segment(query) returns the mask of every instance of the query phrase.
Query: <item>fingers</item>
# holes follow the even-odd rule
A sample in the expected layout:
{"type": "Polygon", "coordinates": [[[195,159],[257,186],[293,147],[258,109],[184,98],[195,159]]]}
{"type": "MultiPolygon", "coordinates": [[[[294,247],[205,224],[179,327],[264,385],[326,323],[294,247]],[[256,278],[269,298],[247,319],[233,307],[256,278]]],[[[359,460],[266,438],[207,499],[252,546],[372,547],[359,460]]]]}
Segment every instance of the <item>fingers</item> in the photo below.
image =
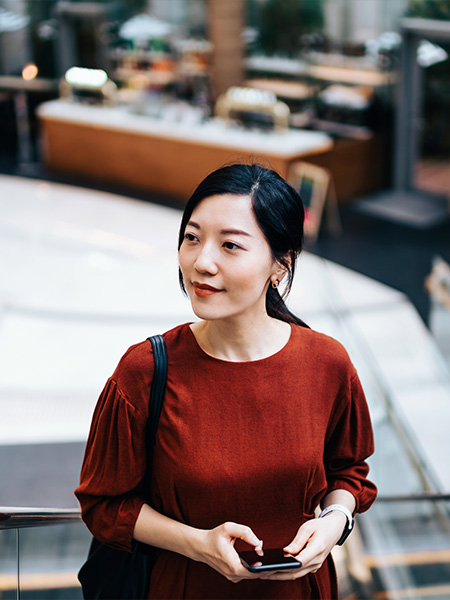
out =
{"type": "Polygon", "coordinates": [[[246,569],[243,565],[234,547],[236,540],[241,539],[254,548],[261,556],[262,552],[262,542],[249,527],[231,522],[227,522],[208,532],[208,549],[203,558],[204,562],[216,570],[229,580],[233,582],[237,582],[243,579],[255,578],[255,575],[246,569]]]}
{"type": "Polygon", "coordinates": [[[295,556],[300,553],[307,543],[311,536],[311,532],[306,529],[307,528],[300,528],[295,537],[290,544],[283,548],[284,551],[295,556]]]}
{"type": "Polygon", "coordinates": [[[224,524],[225,531],[230,538],[237,538],[242,540],[251,546],[253,546],[258,555],[263,556],[263,541],[259,539],[249,527],[230,522],[224,524]]]}
{"type": "Polygon", "coordinates": [[[303,564],[301,567],[291,572],[279,572],[267,574],[264,579],[278,580],[293,579],[304,576],[308,573],[314,573],[321,567],[333,544],[329,545],[323,531],[317,531],[322,527],[323,523],[313,519],[303,524],[298,531],[295,537],[283,550],[292,555],[303,564]]]}

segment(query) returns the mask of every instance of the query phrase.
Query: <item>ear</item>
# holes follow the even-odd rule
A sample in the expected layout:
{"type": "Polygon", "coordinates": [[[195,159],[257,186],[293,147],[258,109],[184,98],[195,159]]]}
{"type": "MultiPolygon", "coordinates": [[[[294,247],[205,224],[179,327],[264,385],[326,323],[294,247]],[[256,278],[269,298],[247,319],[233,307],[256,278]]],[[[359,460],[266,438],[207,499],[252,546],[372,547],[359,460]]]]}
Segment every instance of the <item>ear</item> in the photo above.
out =
{"type": "Polygon", "coordinates": [[[274,269],[274,274],[280,282],[284,277],[290,268],[292,263],[291,255],[287,254],[283,257],[283,260],[284,264],[278,261],[275,262],[274,269]]]}

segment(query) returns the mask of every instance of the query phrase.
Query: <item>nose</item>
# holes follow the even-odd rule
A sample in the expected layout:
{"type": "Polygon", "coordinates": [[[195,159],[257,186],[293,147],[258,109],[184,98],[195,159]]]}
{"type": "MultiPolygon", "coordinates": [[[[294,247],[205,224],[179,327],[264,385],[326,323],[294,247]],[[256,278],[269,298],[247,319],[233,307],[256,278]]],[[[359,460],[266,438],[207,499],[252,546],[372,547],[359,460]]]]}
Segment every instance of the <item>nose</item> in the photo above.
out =
{"type": "Polygon", "coordinates": [[[194,263],[194,269],[200,273],[206,273],[214,275],[218,272],[218,267],[214,249],[211,244],[206,244],[201,247],[194,263]]]}

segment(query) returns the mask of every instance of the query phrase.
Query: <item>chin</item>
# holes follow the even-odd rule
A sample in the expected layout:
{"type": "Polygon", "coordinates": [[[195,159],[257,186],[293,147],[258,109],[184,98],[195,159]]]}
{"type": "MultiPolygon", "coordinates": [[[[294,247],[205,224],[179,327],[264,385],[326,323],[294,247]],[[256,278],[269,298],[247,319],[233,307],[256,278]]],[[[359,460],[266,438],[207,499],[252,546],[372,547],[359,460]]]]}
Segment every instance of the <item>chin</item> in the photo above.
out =
{"type": "Polygon", "coordinates": [[[194,313],[199,319],[204,320],[208,320],[210,321],[225,318],[230,315],[223,310],[209,302],[203,302],[198,300],[195,296],[191,301],[191,306],[194,313]]]}
{"type": "Polygon", "coordinates": [[[199,319],[204,320],[212,321],[213,320],[217,320],[225,317],[225,315],[222,315],[220,312],[209,307],[209,308],[196,306],[192,303],[192,309],[194,313],[199,319]]]}

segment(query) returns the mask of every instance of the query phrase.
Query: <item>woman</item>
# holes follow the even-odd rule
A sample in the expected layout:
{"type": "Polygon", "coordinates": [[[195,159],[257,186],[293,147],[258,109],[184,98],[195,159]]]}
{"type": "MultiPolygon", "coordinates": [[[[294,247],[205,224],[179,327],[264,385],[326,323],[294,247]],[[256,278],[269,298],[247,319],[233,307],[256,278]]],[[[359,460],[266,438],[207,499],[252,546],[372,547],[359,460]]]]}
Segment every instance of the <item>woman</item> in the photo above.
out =
{"type": "Polygon", "coordinates": [[[287,309],[278,291],[281,281],[288,293],[302,244],[303,208],[297,192],[275,172],[256,165],[232,165],[213,172],[199,185],[186,206],[181,223],[179,242],[180,280],[200,321],[182,325],[164,334],[168,355],[168,380],[153,460],[152,507],[142,501],[142,481],[145,468],[145,428],[153,365],[150,341],[130,347],[105,387],[95,412],[77,493],[85,521],[98,540],[129,551],[133,538],[159,548],[148,598],[337,598],[336,578],[330,551],[350,528],[351,514],[368,508],[376,497],[376,488],[367,479],[368,467],[365,460],[374,450],[368,408],[355,370],[340,343],[310,329],[287,309]],[[265,548],[282,548],[299,559],[303,566],[286,572],[250,573],[241,562],[237,550],[253,548],[262,556],[265,548]],[[314,511],[319,504],[324,511],[323,518],[315,518],[314,511]]]}

